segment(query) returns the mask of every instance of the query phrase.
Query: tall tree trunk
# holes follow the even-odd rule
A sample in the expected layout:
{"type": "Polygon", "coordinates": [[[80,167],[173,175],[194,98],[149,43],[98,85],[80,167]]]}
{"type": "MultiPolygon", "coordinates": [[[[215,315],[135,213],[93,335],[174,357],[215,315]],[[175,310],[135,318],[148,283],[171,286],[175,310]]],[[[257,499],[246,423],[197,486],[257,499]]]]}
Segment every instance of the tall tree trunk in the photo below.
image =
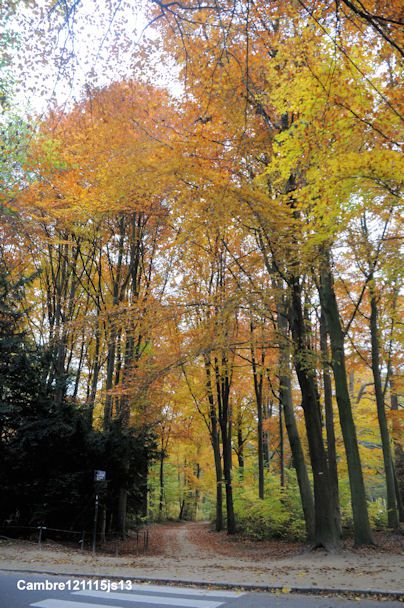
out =
{"type": "MultiPolygon", "coordinates": [[[[200,492],[198,484],[195,489],[194,499],[193,512],[193,521],[196,521],[198,516],[198,509],[200,497],[200,492]]],[[[199,481],[200,479],[201,472],[201,468],[199,463],[196,463],[195,470],[195,475],[197,480],[199,481]]]]}
{"type": "Polygon", "coordinates": [[[161,521],[163,517],[164,499],[164,466],[165,452],[162,446],[160,453],[159,480],[159,503],[158,520],[161,521]]]}
{"type": "Polygon", "coordinates": [[[250,324],[251,344],[251,357],[255,395],[257,408],[257,426],[258,460],[258,494],[260,499],[264,499],[264,458],[263,435],[263,369],[258,370],[254,345],[253,340],[254,326],[252,320],[250,324]]]}
{"type": "Polygon", "coordinates": [[[283,403],[279,402],[279,449],[280,471],[280,484],[281,488],[285,488],[285,473],[284,452],[284,446],[283,423],[283,417],[282,413],[283,411],[282,404],[283,403]]]}
{"type": "Polygon", "coordinates": [[[113,282],[113,310],[110,316],[110,333],[108,341],[107,356],[107,366],[105,387],[106,393],[104,408],[104,430],[109,430],[111,425],[112,417],[112,412],[113,398],[111,392],[113,387],[116,359],[116,351],[118,330],[115,318],[115,309],[119,304],[121,293],[121,283],[122,267],[124,251],[125,223],[124,215],[119,222],[119,240],[117,265],[113,282]]]}
{"type": "Polygon", "coordinates": [[[374,544],[369,521],[366,495],[355,425],[353,419],[351,403],[348,387],[345,363],[344,340],[344,333],[341,326],[337,301],[334,290],[329,251],[322,250],[320,295],[321,305],[326,317],[331,346],[333,371],[334,375],[336,395],[348,466],[354,526],[355,545],[374,544]]]}
{"type": "Polygon", "coordinates": [[[237,413],[237,447],[238,469],[240,481],[244,478],[244,444],[242,424],[242,418],[240,406],[237,413]]]}
{"type": "Polygon", "coordinates": [[[106,394],[104,408],[104,418],[103,422],[105,432],[110,429],[112,418],[112,410],[113,398],[111,393],[113,386],[115,363],[116,341],[116,337],[117,333],[114,325],[112,325],[108,343],[107,354],[107,365],[105,387],[106,394]]]}
{"type": "Polygon", "coordinates": [[[126,487],[119,488],[118,502],[117,529],[121,538],[126,538],[127,516],[127,498],[128,492],[126,487]]]}
{"type": "Polygon", "coordinates": [[[402,499],[402,495],[400,487],[399,479],[397,474],[395,465],[393,462],[393,466],[394,484],[396,497],[398,513],[399,515],[399,520],[400,522],[404,522],[404,504],[402,499]]]}
{"type": "Polygon", "coordinates": [[[320,345],[322,356],[323,384],[324,394],[325,420],[327,443],[327,449],[331,491],[333,500],[335,522],[340,536],[342,535],[341,516],[340,512],[339,491],[338,478],[337,459],[335,437],[334,418],[332,398],[332,385],[329,364],[329,354],[328,349],[326,320],[323,312],[320,313],[320,345]]]}
{"type": "Polygon", "coordinates": [[[85,336],[84,331],[81,338],[81,344],[79,358],[76,372],[75,377],[74,388],[72,397],[76,402],[78,393],[83,365],[85,350],[85,336]]]}
{"type": "Polygon", "coordinates": [[[386,482],[387,504],[388,523],[389,527],[396,529],[399,527],[399,520],[397,511],[396,496],[394,480],[394,474],[389,432],[387,422],[380,369],[380,356],[378,318],[378,307],[372,273],[370,277],[369,288],[371,311],[370,320],[371,342],[371,349],[372,371],[373,375],[378,419],[382,446],[386,482]]]}
{"type": "Polygon", "coordinates": [[[121,435],[122,431],[120,421],[117,421],[120,437],[124,447],[120,463],[123,469],[123,481],[121,482],[114,499],[116,506],[116,519],[115,528],[121,538],[125,538],[127,531],[127,508],[128,486],[127,480],[129,473],[129,448],[130,450],[129,438],[121,435]]]}
{"type": "MultiPolygon", "coordinates": [[[[314,543],[315,518],[314,503],[311,487],[297,425],[293,405],[290,372],[290,355],[288,339],[288,327],[287,312],[283,294],[277,295],[277,324],[279,336],[279,401],[284,412],[285,424],[292,453],[293,463],[296,473],[306,528],[307,542],[314,543]]],[[[279,290],[282,285],[278,285],[279,290]]]]}
{"type": "Polygon", "coordinates": [[[98,322],[97,318],[97,325],[95,333],[95,347],[94,360],[92,368],[91,387],[87,402],[87,410],[86,415],[88,423],[89,428],[92,428],[93,422],[93,416],[98,384],[100,368],[100,331],[98,322]]]}
{"type": "Polygon", "coordinates": [[[215,526],[217,532],[223,530],[223,482],[222,465],[221,460],[219,439],[218,434],[213,438],[212,436],[212,443],[214,455],[215,470],[216,478],[216,511],[215,526]]]}
{"type": "Polygon", "coordinates": [[[217,413],[213,393],[211,373],[211,363],[210,358],[206,355],[204,359],[206,378],[206,384],[209,407],[210,431],[210,436],[214,457],[216,480],[216,514],[215,523],[216,531],[221,531],[223,528],[223,485],[222,466],[220,448],[220,441],[218,427],[217,413]]]}
{"type": "Polygon", "coordinates": [[[314,547],[321,546],[332,551],[339,546],[339,536],[334,516],[331,493],[327,457],[323,439],[319,396],[316,384],[315,371],[312,362],[314,355],[310,348],[303,312],[301,287],[298,277],[291,277],[291,300],[289,310],[289,317],[292,335],[295,347],[295,367],[302,395],[302,405],[304,412],[314,485],[315,522],[313,543],[314,547]]]}
{"type": "Polygon", "coordinates": [[[141,484],[142,485],[141,504],[140,513],[142,518],[146,519],[148,516],[148,481],[149,459],[149,455],[147,450],[145,450],[142,461],[139,466],[139,475],[142,481],[141,484]]]}
{"type": "MultiPolygon", "coordinates": [[[[268,431],[269,430],[265,430],[263,436],[263,452],[264,466],[267,471],[270,467],[270,435],[268,431]]],[[[264,402],[263,407],[263,413],[264,421],[269,419],[269,408],[268,404],[264,402]]]]}
{"type": "MultiPolygon", "coordinates": [[[[399,418],[393,417],[393,440],[395,451],[394,474],[396,497],[399,513],[400,522],[404,522],[404,506],[403,502],[404,492],[404,452],[401,439],[402,435],[402,430],[399,418]]],[[[390,391],[391,411],[398,411],[399,407],[398,402],[398,396],[395,387],[394,377],[392,371],[390,371],[390,377],[389,381],[390,385],[390,391]]]]}
{"type": "Polygon", "coordinates": [[[231,461],[231,438],[228,434],[228,430],[221,426],[222,430],[223,456],[223,471],[225,483],[226,503],[227,529],[227,534],[235,534],[236,530],[233,496],[231,468],[232,468],[231,461]]]}
{"type": "Polygon", "coordinates": [[[230,393],[230,380],[227,371],[228,364],[226,355],[222,352],[221,361],[221,365],[219,368],[219,360],[215,356],[215,366],[216,390],[218,402],[219,424],[221,433],[223,452],[223,472],[225,483],[226,505],[227,529],[228,534],[234,534],[236,531],[236,527],[234,509],[231,471],[232,467],[232,439],[231,432],[232,428],[231,421],[231,411],[229,399],[230,393]]]}
{"type": "Polygon", "coordinates": [[[97,290],[95,295],[96,315],[94,334],[95,336],[95,350],[92,364],[91,379],[91,383],[87,388],[87,397],[86,402],[87,410],[86,414],[89,428],[92,428],[93,422],[93,416],[101,366],[101,327],[100,318],[102,295],[102,249],[100,249],[96,266],[97,270],[97,290]]]}

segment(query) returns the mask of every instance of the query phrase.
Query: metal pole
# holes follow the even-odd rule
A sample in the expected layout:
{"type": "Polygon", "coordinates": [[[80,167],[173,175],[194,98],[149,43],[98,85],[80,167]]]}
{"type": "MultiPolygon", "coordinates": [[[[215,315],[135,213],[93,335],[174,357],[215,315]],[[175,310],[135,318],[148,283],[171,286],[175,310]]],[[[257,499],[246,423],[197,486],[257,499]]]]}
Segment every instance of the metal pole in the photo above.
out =
{"type": "Polygon", "coordinates": [[[95,496],[95,506],[94,517],[93,538],[93,542],[92,549],[93,555],[95,555],[96,549],[96,542],[97,528],[98,512],[99,498],[97,493],[95,496]]]}

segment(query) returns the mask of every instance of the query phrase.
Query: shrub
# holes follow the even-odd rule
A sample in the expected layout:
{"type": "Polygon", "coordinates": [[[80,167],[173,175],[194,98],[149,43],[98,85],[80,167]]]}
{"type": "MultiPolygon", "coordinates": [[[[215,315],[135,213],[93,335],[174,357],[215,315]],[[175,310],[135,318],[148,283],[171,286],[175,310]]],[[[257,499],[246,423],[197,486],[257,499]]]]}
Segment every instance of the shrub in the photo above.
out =
{"type": "Polygon", "coordinates": [[[386,504],[384,499],[379,497],[373,501],[369,501],[368,506],[369,517],[372,527],[377,528],[387,528],[388,524],[387,517],[387,511],[386,504]]]}
{"type": "Polygon", "coordinates": [[[266,497],[263,501],[258,498],[256,488],[240,488],[235,498],[235,511],[238,530],[242,533],[256,540],[262,540],[272,538],[294,540],[305,540],[305,528],[297,484],[291,475],[287,487],[282,490],[277,479],[270,478],[266,485],[266,497]]]}

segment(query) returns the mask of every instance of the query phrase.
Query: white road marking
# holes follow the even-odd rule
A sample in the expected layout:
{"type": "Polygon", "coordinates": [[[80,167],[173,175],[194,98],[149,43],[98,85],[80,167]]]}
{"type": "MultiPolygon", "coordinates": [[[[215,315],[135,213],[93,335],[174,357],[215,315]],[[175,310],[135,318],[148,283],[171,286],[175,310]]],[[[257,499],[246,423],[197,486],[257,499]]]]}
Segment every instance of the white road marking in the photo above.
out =
{"type": "Polygon", "coordinates": [[[72,595],[79,595],[89,597],[99,598],[111,600],[127,601],[152,604],[163,606],[175,606],[183,608],[217,608],[223,604],[221,601],[217,602],[209,600],[190,599],[158,596],[153,596],[131,593],[108,592],[87,590],[74,592],[72,595]]]}
{"type": "Polygon", "coordinates": [[[98,604],[83,602],[70,601],[66,600],[54,599],[47,599],[45,600],[30,604],[30,606],[40,608],[117,608],[117,605],[98,604]]]}
{"type": "Polygon", "coordinates": [[[236,598],[241,597],[245,593],[222,590],[209,590],[201,588],[164,586],[160,585],[138,584],[132,584],[132,590],[137,591],[171,594],[182,595],[191,595],[222,598],[236,598]]]}

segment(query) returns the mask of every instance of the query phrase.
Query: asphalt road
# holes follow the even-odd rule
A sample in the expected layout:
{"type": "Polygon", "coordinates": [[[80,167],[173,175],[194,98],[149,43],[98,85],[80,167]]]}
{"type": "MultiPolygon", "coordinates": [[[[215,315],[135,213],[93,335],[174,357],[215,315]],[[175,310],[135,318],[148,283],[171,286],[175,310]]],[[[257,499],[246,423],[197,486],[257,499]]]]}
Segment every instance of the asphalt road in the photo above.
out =
{"type": "Polygon", "coordinates": [[[127,581],[70,578],[58,576],[27,575],[23,573],[12,573],[0,572],[0,608],[154,608],[302,608],[353,608],[357,606],[364,608],[398,608],[404,606],[398,601],[354,600],[306,595],[262,593],[247,593],[203,588],[162,586],[142,584],[132,584],[130,589],[127,581]]]}

